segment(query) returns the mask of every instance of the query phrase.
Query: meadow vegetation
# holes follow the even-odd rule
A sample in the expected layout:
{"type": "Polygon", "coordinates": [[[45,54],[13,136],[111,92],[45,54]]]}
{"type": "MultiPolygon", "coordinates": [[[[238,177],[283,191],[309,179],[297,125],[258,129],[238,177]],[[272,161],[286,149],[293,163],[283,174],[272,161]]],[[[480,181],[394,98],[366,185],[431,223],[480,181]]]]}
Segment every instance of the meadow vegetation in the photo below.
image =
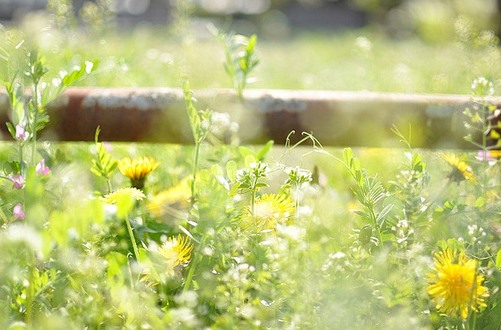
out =
{"type": "Polygon", "coordinates": [[[334,34],[300,34],[286,41],[265,40],[221,32],[202,38],[192,31],[183,37],[140,29],[129,35],[106,31],[84,33],[80,30],[40,29],[34,19],[31,27],[3,27],[0,53],[1,77],[10,103],[8,128],[11,141],[0,144],[0,328],[11,329],[373,329],[498,329],[501,325],[501,207],[501,169],[499,109],[491,102],[500,79],[498,39],[490,32],[470,34],[440,45],[431,45],[417,39],[396,42],[368,29],[334,34]],[[395,138],[401,140],[401,149],[328,149],[309,132],[290,132],[301,136],[298,143],[272,141],[259,147],[238,144],[239,128],[222,109],[199,109],[196,100],[197,89],[230,87],[245,100],[245,90],[255,77],[252,88],[316,89],[470,94],[473,102],[463,113],[473,150],[416,150],[412,144],[412,127],[394,127],[395,138]],[[70,86],[165,86],[182,88],[194,146],[102,142],[98,126],[93,144],[40,141],[39,134],[51,119],[46,107],[70,86]]]}

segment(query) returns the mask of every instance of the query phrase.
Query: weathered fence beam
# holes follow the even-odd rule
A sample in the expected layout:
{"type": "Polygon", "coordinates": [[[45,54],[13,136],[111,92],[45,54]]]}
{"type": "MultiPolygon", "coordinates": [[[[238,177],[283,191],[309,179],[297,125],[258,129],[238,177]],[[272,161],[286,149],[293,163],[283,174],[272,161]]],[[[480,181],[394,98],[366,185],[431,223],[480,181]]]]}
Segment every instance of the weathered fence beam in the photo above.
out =
{"type": "MultiPolygon", "coordinates": [[[[248,90],[245,94],[244,102],[240,102],[232,90],[194,90],[198,108],[230,113],[232,120],[239,123],[239,137],[243,144],[259,144],[271,139],[282,144],[291,130],[296,130],[295,139],[299,138],[301,131],[311,132],[323,144],[329,146],[352,146],[385,147],[401,146],[390,128],[395,125],[405,132],[410,125],[412,129],[412,144],[416,147],[441,148],[461,148],[469,146],[462,140],[465,134],[462,111],[473,102],[469,96],[455,95],[402,94],[362,92],[267,90],[248,90]]],[[[102,130],[100,139],[110,141],[154,142],[188,144],[193,143],[182,90],[167,88],[70,88],[57,100],[51,104],[48,110],[52,121],[42,135],[43,139],[59,141],[93,141],[96,127],[100,126],[102,130]]],[[[8,99],[6,93],[0,92],[0,118],[4,132],[1,138],[8,139],[3,122],[8,120],[8,99]]],[[[492,103],[501,105],[501,98],[492,98],[492,103]]]]}

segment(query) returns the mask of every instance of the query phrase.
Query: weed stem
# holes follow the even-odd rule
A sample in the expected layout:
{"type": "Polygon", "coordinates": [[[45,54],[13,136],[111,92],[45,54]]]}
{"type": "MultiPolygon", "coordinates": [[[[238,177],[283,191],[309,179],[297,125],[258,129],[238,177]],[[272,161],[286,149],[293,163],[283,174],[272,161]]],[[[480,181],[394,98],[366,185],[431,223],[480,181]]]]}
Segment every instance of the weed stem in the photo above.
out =
{"type": "Polygon", "coordinates": [[[128,215],[127,217],[126,215],[125,220],[130,238],[133,246],[133,249],[136,260],[138,260],[139,256],[139,252],[132,229],[128,215]]]}

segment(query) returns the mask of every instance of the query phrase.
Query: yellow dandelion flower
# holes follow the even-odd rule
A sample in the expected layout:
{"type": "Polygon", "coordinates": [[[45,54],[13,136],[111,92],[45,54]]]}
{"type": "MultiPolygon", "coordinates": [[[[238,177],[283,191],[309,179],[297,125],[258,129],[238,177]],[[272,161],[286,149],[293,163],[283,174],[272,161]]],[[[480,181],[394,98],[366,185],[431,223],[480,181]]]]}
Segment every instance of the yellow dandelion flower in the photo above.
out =
{"type": "Polygon", "coordinates": [[[162,191],[157,194],[150,199],[146,206],[151,215],[155,217],[161,217],[167,214],[172,214],[176,215],[180,211],[184,210],[188,208],[191,195],[191,190],[188,184],[188,178],[185,178],[176,185],[172,187],[162,191]]]}
{"type": "Polygon", "coordinates": [[[254,206],[254,214],[249,206],[243,216],[241,226],[245,229],[251,229],[257,232],[274,230],[277,224],[285,222],[291,217],[292,217],[295,211],[294,203],[289,196],[282,194],[264,194],[256,198],[254,206]]]}
{"type": "Polygon", "coordinates": [[[192,251],[194,246],[189,241],[188,237],[179,235],[177,238],[172,237],[163,243],[161,247],[158,249],[158,253],[170,264],[174,267],[180,265],[182,265],[186,263],[190,260],[192,251]]]}
{"type": "Polygon", "coordinates": [[[160,163],[150,157],[143,157],[132,159],[127,157],[119,161],[118,164],[119,171],[125,176],[129,178],[131,181],[132,186],[142,190],[146,176],[159,166],[160,163]]]}
{"type": "Polygon", "coordinates": [[[456,182],[460,182],[464,180],[477,181],[470,166],[458,156],[452,153],[447,153],[443,155],[444,160],[453,168],[449,176],[452,180],[456,182]]]}
{"type": "Polygon", "coordinates": [[[146,197],[144,193],[139,189],[135,188],[122,188],[106,195],[102,198],[103,202],[107,204],[113,204],[117,202],[119,200],[125,197],[128,197],[139,201],[140,200],[144,199],[146,197]]]}
{"type": "Polygon", "coordinates": [[[501,159],[501,150],[490,150],[489,152],[489,156],[496,159],[501,159]]]}
{"type": "Polygon", "coordinates": [[[179,266],[183,266],[189,262],[194,246],[190,241],[188,237],[179,235],[178,238],[172,237],[167,240],[159,247],[155,245],[150,248],[151,256],[152,266],[144,269],[142,273],[141,281],[150,283],[148,285],[153,285],[172,277],[179,271],[179,266]]]}
{"type": "Polygon", "coordinates": [[[467,318],[470,311],[478,312],[479,307],[486,307],[485,299],[489,296],[487,287],[483,286],[484,276],[477,272],[477,264],[476,260],[468,258],[463,251],[459,253],[455,250],[447,249],[438,252],[434,254],[435,271],[428,275],[429,285],[427,290],[436,306],[437,309],[450,316],[460,316],[463,320],[467,318]]]}

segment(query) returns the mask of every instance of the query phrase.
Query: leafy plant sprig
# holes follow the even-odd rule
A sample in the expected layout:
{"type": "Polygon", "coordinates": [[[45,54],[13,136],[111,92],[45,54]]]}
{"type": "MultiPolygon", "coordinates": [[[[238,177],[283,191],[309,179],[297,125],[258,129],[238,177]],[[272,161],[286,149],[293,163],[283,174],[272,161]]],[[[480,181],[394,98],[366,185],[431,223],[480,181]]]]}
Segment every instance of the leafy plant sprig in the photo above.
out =
{"type": "Polygon", "coordinates": [[[183,86],[183,90],[186,109],[188,114],[190,125],[194,140],[195,145],[195,149],[192,180],[191,185],[192,203],[196,198],[195,184],[198,170],[201,145],[206,138],[210,130],[210,125],[212,113],[210,110],[202,111],[197,110],[195,103],[196,101],[191,90],[189,81],[186,81],[183,86]]]}
{"type": "MultiPolygon", "coordinates": [[[[364,211],[359,210],[355,212],[364,219],[368,221],[376,235],[377,246],[384,243],[383,233],[387,216],[393,207],[393,204],[386,204],[378,213],[377,209],[377,205],[381,204],[389,195],[380,182],[376,177],[368,175],[365,169],[362,168],[359,160],[353,156],[353,152],[349,147],[343,150],[343,160],[350,173],[355,180],[357,186],[354,190],[355,198],[365,207],[364,211]]],[[[368,232],[368,228],[366,223],[366,232],[368,232]]]]}
{"type": "MultiPolygon", "coordinates": [[[[199,111],[195,105],[196,101],[191,90],[189,81],[185,81],[183,88],[184,100],[195,145],[194,157],[192,171],[192,179],[190,187],[191,191],[191,203],[194,204],[196,200],[196,186],[197,174],[199,170],[199,165],[201,146],[207,137],[210,131],[212,112],[208,110],[204,111],[199,111]]],[[[203,258],[199,250],[204,246],[207,239],[207,234],[205,231],[195,252],[195,256],[190,264],[189,271],[186,278],[183,289],[183,292],[187,292],[190,288],[197,268],[203,258]]],[[[199,217],[197,210],[194,208],[196,214],[195,217],[199,217]]],[[[184,231],[192,237],[190,231],[184,231]]]]}
{"type": "Polygon", "coordinates": [[[117,166],[118,162],[114,159],[113,159],[109,153],[107,153],[106,149],[103,143],[98,141],[99,135],[101,130],[99,126],[98,126],[95,133],[95,144],[97,153],[96,158],[92,160],[91,172],[97,176],[102,177],[106,180],[107,185],[108,189],[108,193],[112,193],[111,176],[117,166]]]}
{"type": "MultiPolygon", "coordinates": [[[[428,211],[433,202],[426,205],[425,192],[430,180],[430,175],[421,154],[416,152],[411,145],[411,130],[409,126],[409,136],[407,137],[395,126],[391,129],[395,135],[399,137],[401,142],[405,144],[408,149],[404,154],[407,161],[404,163],[404,167],[397,176],[395,180],[389,182],[392,191],[401,203],[401,220],[404,225],[396,235],[397,243],[405,245],[414,233],[414,226],[424,226],[427,222],[428,211]]],[[[395,227],[399,228],[398,222],[395,227]]]]}
{"type": "MultiPolygon", "coordinates": [[[[36,51],[30,51],[28,55],[28,66],[24,74],[28,78],[29,86],[25,86],[21,79],[16,76],[6,86],[12,111],[12,122],[7,122],[7,128],[14,139],[18,141],[22,140],[22,144],[31,143],[31,164],[35,163],[35,156],[37,148],[37,143],[38,133],[45,128],[49,121],[49,115],[47,112],[47,105],[52,101],[62,94],[64,90],[85,76],[93,72],[97,65],[97,62],[87,62],[82,66],[75,66],[71,72],[61,71],[58,78],[53,79],[50,84],[42,81],[42,80],[49,70],[45,65],[45,58],[36,51]],[[31,90],[31,95],[26,95],[26,89],[31,90]],[[24,138],[20,139],[20,131],[23,131],[22,137],[24,138]]],[[[22,160],[22,150],[20,150],[20,156],[22,160]]]]}
{"type": "Polygon", "coordinates": [[[297,211],[299,207],[299,199],[298,195],[301,188],[305,183],[311,182],[313,178],[312,173],[308,170],[297,167],[289,167],[284,170],[288,176],[288,177],[283,188],[292,188],[294,191],[295,207],[297,211]]]}
{"type": "Polygon", "coordinates": [[[485,153],[489,150],[496,148],[501,148],[501,120],[498,119],[501,117],[501,111],[487,99],[494,94],[493,82],[483,77],[474,80],[471,87],[473,95],[473,105],[465,109],[463,113],[467,120],[464,122],[465,128],[470,132],[463,138],[485,153]],[[480,135],[480,143],[475,139],[480,135]]]}
{"type": "Polygon", "coordinates": [[[250,192],[251,196],[251,206],[252,214],[255,215],[255,201],[257,194],[260,189],[269,185],[261,180],[267,176],[268,170],[268,164],[258,161],[260,162],[253,162],[249,163],[247,168],[241,169],[237,171],[236,176],[236,184],[233,188],[233,191],[237,191],[239,190],[243,193],[250,192]]]}
{"type": "Polygon", "coordinates": [[[225,61],[224,66],[227,73],[230,78],[240,100],[243,101],[243,92],[247,84],[252,82],[250,75],[259,62],[255,52],[255,49],[257,41],[257,35],[252,35],[249,37],[232,33],[224,33],[220,31],[214,26],[210,24],[209,29],[222,45],[225,52],[225,61]]]}

